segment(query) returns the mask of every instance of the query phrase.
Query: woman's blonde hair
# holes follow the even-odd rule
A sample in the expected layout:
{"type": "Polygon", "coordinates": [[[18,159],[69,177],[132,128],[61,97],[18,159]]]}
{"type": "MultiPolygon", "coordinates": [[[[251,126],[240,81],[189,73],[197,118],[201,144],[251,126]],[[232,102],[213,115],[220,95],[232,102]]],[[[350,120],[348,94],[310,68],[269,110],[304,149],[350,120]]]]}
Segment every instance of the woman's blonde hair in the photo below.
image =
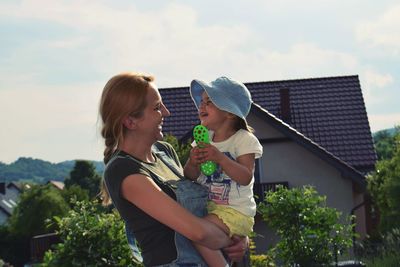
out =
{"type": "MultiPolygon", "coordinates": [[[[119,144],[123,141],[125,129],[123,125],[123,119],[129,115],[140,118],[146,105],[146,96],[151,82],[155,80],[153,76],[136,73],[122,73],[111,78],[106,84],[103,90],[100,102],[99,113],[101,120],[101,134],[105,141],[104,162],[107,163],[111,158],[117,149],[119,144]]],[[[107,205],[111,203],[109,195],[105,187],[104,181],[103,179],[101,189],[101,196],[103,204],[107,205]]]]}

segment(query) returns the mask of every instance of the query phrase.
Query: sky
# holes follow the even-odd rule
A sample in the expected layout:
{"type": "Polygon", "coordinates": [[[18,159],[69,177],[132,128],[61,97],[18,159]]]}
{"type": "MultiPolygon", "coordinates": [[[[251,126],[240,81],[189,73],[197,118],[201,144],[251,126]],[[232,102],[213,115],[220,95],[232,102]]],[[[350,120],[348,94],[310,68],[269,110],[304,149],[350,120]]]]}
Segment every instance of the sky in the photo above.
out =
{"type": "Polygon", "coordinates": [[[99,132],[98,106],[101,92],[106,82],[113,76],[121,72],[130,71],[142,72],[154,75],[159,88],[188,86],[193,78],[209,81],[223,75],[245,82],[254,82],[350,75],[358,75],[372,132],[400,125],[400,2],[396,0],[230,0],[175,1],[157,0],[147,1],[119,0],[0,0],[0,124],[0,161],[9,165],[20,157],[30,157],[57,163],[67,159],[102,160],[103,142],[99,132]]]}

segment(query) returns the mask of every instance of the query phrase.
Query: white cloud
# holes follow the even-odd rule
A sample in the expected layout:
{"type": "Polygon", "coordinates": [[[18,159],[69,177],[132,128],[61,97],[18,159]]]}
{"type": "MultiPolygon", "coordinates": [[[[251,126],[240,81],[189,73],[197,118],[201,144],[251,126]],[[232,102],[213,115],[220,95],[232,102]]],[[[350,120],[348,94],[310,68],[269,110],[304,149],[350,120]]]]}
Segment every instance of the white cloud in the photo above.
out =
{"type": "Polygon", "coordinates": [[[66,38],[62,40],[58,40],[50,41],[44,44],[45,45],[50,48],[62,49],[67,48],[71,48],[78,47],[86,45],[90,45],[89,40],[90,39],[86,36],[79,36],[81,37],[71,38],[66,38]]]}
{"type": "Polygon", "coordinates": [[[369,87],[382,88],[383,88],[393,83],[394,80],[392,75],[388,74],[381,74],[369,69],[367,69],[364,73],[366,85],[369,87]]]}
{"type": "Polygon", "coordinates": [[[389,9],[383,14],[375,20],[371,21],[366,21],[356,27],[356,34],[358,41],[368,46],[377,47],[382,47],[388,49],[392,55],[400,55],[400,5],[396,5],[398,6],[393,6],[389,9]]]}
{"type": "Polygon", "coordinates": [[[387,114],[368,114],[368,116],[371,128],[371,131],[374,132],[384,129],[392,128],[396,126],[400,126],[400,113],[389,113],[387,114]]]}
{"type": "Polygon", "coordinates": [[[89,115],[91,113],[97,114],[96,105],[92,104],[99,100],[101,91],[103,85],[95,84],[90,85],[70,86],[57,86],[57,88],[47,87],[48,88],[40,87],[42,88],[31,87],[28,89],[4,89],[0,91],[0,105],[3,109],[8,111],[11,116],[4,116],[9,122],[16,121],[25,121],[19,127],[53,127],[62,124],[67,126],[73,124],[87,123],[93,120],[93,114],[89,115]]]}
{"type": "MultiPolygon", "coordinates": [[[[29,53],[46,55],[51,50],[63,48],[74,48],[79,52],[79,47],[84,47],[87,52],[84,56],[96,61],[91,67],[107,73],[112,73],[129,70],[146,71],[151,71],[156,74],[163,73],[163,77],[156,77],[164,85],[177,85],[177,81],[184,81],[188,83],[195,73],[202,74],[204,69],[209,73],[213,72],[213,66],[226,68],[227,64],[225,59],[235,55],[237,50],[248,45],[255,36],[249,29],[239,25],[227,26],[215,26],[202,27],[197,24],[196,11],[191,7],[185,5],[171,4],[158,11],[139,11],[132,5],[119,9],[92,1],[41,1],[40,6],[35,0],[24,0],[20,5],[4,6],[0,10],[9,10],[1,15],[17,18],[39,20],[67,26],[79,33],[78,37],[63,36],[59,35],[50,40],[38,41],[30,45],[29,53]],[[87,46],[91,47],[88,52],[87,46]]],[[[17,54],[12,57],[12,62],[19,62],[17,54]]]]}
{"type": "Polygon", "coordinates": [[[358,63],[356,58],[349,54],[337,51],[320,48],[317,44],[309,43],[299,43],[292,46],[289,51],[277,52],[279,51],[263,51],[260,56],[258,69],[262,69],[262,65],[269,67],[275,77],[279,77],[284,79],[290,77],[302,78],[320,76],[327,76],[353,74],[354,71],[358,63]]]}
{"type": "MultiPolygon", "coordinates": [[[[362,49],[357,48],[357,54],[345,49],[351,40],[334,31],[340,47],[320,41],[318,33],[309,34],[307,26],[302,33],[288,32],[287,43],[273,48],[269,38],[276,38],[273,30],[263,28],[264,18],[257,19],[258,25],[240,19],[230,24],[208,21],[204,23],[205,15],[187,2],[179,1],[170,2],[161,8],[139,10],[134,1],[126,1],[124,5],[118,6],[112,1],[78,0],[24,0],[0,2],[0,16],[8,21],[16,21],[22,25],[26,22],[34,26],[22,29],[33,31],[28,33],[11,30],[6,34],[16,33],[17,38],[9,43],[16,43],[1,60],[0,73],[0,104],[2,112],[0,119],[9,129],[0,133],[0,140],[7,140],[2,146],[2,151],[6,151],[11,161],[24,154],[20,151],[38,151],[36,155],[31,152],[27,152],[27,156],[36,156],[44,159],[63,160],[67,157],[96,158],[100,155],[96,131],[97,108],[101,89],[108,78],[121,71],[148,71],[155,75],[157,84],[161,87],[176,86],[188,86],[193,78],[211,80],[220,75],[228,75],[246,82],[286,79],[359,74],[366,102],[377,101],[383,102],[386,88],[396,83],[397,73],[390,74],[366,65],[362,60],[371,54],[363,55],[362,49]],[[80,78],[84,77],[91,82],[81,82],[80,78]],[[47,32],[61,31],[56,34],[43,34],[47,32]],[[50,145],[56,152],[44,147],[50,145]],[[22,34],[24,43],[19,42],[22,34]]],[[[391,49],[392,54],[399,50],[400,18],[400,5],[393,8],[374,21],[368,21],[357,28],[358,40],[363,44],[391,49]]],[[[339,10],[334,1],[309,1],[309,7],[303,4],[299,11],[295,1],[291,0],[289,5],[274,1],[258,1],[250,8],[267,8],[273,18],[267,21],[301,22],[306,14],[318,14],[322,11],[339,10]]],[[[385,118],[376,118],[379,124],[385,118]]],[[[243,0],[240,5],[249,5],[243,0]]],[[[272,27],[269,22],[266,27],[272,27]]]]}
{"type": "Polygon", "coordinates": [[[91,1],[43,1],[40,6],[34,0],[26,1],[9,13],[26,18],[41,19],[69,26],[83,33],[80,37],[51,40],[40,44],[42,50],[78,46],[94,46],[85,56],[91,55],[89,60],[96,60],[96,64],[91,67],[112,75],[116,72],[129,70],[150,71],[155,75],[160,86],[187,86],[192,78],[214,79],[216,75],[230,75],[246,81],[349,74],[354,74],[358,62],[354,56],[346,53],[320,47],[315,43],[308,42],[292,44],[290,49],[285,51],[277,51],[265,44],[254,49],[248,49],[260,42],[260,33],[239,22],[235,25],[224,26],[211,24],[200,25],[197,19],[197,13],[192,7],[173,3],[160,10],[143,12],[136,9],[133,5],[120,9],[91,1]]]}
{"type": "Polygon", "coordinates": [[[32,19],[67,25],[77,28],[80,26],[84,29],[89,26],[92,27],[106,26],[113,22],[119,20],[128,11],[112,9],[95,1],[75,0],[70,1],[56,0],[23,0],[18,3],[14,3],[10,4],[4,3],[1,4],[0,14],[4,17],[9,17],[21,19],[32,19]]]}
{"type": "Polygon", "coordinates": [[[98,84],[90,84],[79,87],[39,88],[19,89],[0,89],[0,104],[2,112],[0,116],[3,125],[8,126],[0,132],[0,140],[2,140],[2,152],[8,151],[2,155],[2,160],[9,162],[16,160],[20,156],[27,156],[56,161],[71,159],[78,157],[92,159],[97,154],[100,158],[101,153],[92,153],[99,150],[97,130],[97,109],[102,87],[98,84]]]}
{"type": "Polygon", "coordinates": [[[362,85],[364,98],[365,102],[369,104],[380,103],[384,102],[386,99],[385,89],[394,83],[394,77],[390,74],[382,74],[376,71],[369,68],[366,68],[364,72],[362,73],[360,78],[362,85]]]}

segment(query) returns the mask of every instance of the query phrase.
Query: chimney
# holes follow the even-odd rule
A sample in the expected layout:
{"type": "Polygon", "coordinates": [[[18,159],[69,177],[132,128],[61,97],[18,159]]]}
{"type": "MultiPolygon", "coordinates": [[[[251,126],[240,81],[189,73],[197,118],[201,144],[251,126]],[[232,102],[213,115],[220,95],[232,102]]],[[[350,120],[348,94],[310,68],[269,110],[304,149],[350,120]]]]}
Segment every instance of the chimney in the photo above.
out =
{"type": "Polygon", "coordinates": [[[0,182],[0,194],[6,195],[5,194],[6,185],[5,182],[0,182]]]}
{"type": "Polygon", "coordinates": [[[290,102],[290,93],[289,88],[281,88],[280,91],[280,104],[281,114],[281,118],[284,122],[289,123],[291,122],[290,102]]]}

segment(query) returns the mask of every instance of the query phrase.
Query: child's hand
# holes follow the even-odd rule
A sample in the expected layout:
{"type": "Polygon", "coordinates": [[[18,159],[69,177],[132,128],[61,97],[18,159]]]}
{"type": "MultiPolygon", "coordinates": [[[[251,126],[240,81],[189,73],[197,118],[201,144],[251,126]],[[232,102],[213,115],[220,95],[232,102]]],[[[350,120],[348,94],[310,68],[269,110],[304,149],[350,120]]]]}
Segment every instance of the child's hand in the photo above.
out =
{"type": "Polygon", "coordinates": [[[202,159],[203,157],[199,150],[199,147],[196,146],[190,150],[190,154],[189,156],[190,160],[190,164],[197,166],[198,166],[203,162],[202,159]]]}
{"type": "Polygon", "coordinates": [[[198,158],[200,161],[200,163],[203,163],[207,161],[212,161],[218,164],[223,158],[224,156],[225,155],[221,152],[214,146],[210,144],[201,143],[201,148],[198,148],[198,158]]]}

